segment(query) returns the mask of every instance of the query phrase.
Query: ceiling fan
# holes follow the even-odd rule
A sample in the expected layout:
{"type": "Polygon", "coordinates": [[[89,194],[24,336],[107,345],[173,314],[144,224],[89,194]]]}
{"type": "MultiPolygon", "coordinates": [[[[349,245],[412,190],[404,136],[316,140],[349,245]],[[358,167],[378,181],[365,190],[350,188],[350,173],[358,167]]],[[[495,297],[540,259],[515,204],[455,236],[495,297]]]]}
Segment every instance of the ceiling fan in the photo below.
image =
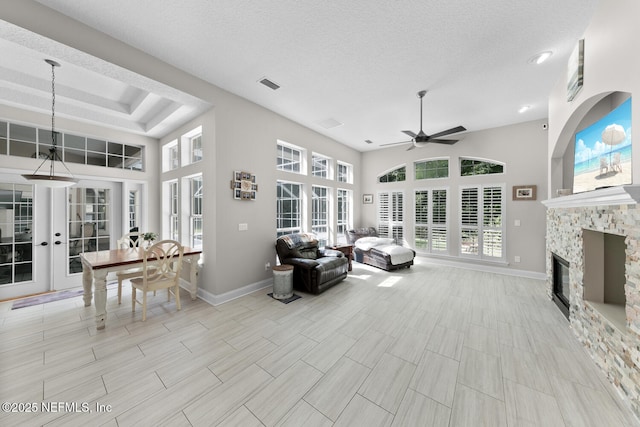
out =
{"type": "Polygon", "coordinates": [[[417,93],[417,95],[420,99],[420,129],[417,134],[408,130],[401,131],[412,138],[410,141],[405,141],[385,144],[381,144],[381,146],[388,146],[409,143],[413,144],[406,150],[411,150],[417,147],[420,148],[426,146],[428,143],[453,144],[459,140],[440,139],[441,137],[464,131],[467,129],[462,126],[458,126],[432,135],[426,135],[422,129],[422,106],[423,108],[422,100],[427,91],[423,90],[417,93]]]}

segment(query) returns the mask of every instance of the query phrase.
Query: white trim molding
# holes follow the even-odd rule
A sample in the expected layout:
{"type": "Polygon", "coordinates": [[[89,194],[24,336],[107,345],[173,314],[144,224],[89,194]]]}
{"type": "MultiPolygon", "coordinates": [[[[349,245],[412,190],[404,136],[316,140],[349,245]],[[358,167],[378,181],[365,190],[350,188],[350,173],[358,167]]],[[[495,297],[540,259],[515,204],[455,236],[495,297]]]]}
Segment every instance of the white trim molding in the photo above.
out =
{"type": "Polygon", "coordinates": [[[636,204],[640,202],[640,185],[625,185],[601,189],[549,199],[541,202],[549,209],[554,208],[568,208],[592,206],[627,205],[632,204],[636,204]]]}

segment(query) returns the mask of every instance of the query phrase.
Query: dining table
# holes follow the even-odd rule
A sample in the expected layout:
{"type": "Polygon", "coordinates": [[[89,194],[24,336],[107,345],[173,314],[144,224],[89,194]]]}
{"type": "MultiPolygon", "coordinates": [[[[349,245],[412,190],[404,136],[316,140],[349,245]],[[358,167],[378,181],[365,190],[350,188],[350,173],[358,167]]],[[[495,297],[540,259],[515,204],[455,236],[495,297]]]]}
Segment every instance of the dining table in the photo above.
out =
{"type": "MultiPolygon", "coordinates": [[[[80,253],[80,257],[83,268],[83,287],[84,291],[83,298],[85,307],[91,306],[92,297],[94,299],[96,314],[96,328],[100,330],[105,328],[107,315],[106,310],[107,293],[106,288],[106,281],[108,273],[139,267],[143,263],[145,248],[141,247],[104,250],[80,253]]],[[[198,263],[202,250],[184,246],[183,262],[190,264],[189,273],[189,290],[192,300],[197,298],[197,285],[198,263]]],[[[149,257],[148,262],[153,263],[153,259],[149,257]]]]}

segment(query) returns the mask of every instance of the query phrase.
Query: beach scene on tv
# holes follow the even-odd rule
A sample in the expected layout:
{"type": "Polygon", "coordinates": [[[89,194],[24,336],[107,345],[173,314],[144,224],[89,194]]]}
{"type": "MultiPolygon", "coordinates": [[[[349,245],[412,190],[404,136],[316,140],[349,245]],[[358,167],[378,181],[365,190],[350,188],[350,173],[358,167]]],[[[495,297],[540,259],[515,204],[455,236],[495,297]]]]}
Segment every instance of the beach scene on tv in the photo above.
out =
{"type": "Polygon", "coordinates": [[[631,97],[604,117],[586,128],[576,133],[575,142],[574,175],[573,194],[608,187],[628,184],[632,184],[632,162],[631,123],[631,97]]]}

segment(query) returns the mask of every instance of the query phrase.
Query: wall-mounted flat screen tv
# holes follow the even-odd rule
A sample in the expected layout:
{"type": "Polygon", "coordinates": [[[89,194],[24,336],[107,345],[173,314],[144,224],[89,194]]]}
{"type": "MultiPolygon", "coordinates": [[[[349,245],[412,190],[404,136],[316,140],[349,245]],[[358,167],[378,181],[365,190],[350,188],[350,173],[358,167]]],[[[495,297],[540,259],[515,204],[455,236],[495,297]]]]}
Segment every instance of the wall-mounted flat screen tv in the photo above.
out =
{"type": "Polygon", "coordinates": [[[631,129],[631,97],[601,119],[584,129],[576,133],[575,140],[574,175],[573,192],[578,193],[603,188],[628,184],[632,184],[632,152],[631,129]]]}

